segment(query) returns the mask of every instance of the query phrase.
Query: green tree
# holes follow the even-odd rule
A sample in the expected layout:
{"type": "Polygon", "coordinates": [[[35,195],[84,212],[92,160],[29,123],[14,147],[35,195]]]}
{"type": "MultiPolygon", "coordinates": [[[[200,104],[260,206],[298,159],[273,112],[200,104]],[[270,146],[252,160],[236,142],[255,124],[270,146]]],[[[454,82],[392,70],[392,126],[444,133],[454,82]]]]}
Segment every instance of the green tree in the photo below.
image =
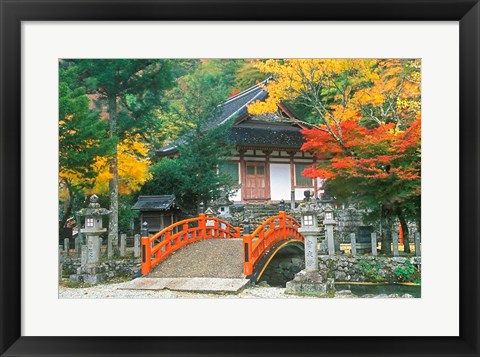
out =
{"type": "Polygon", "coordinates": [[[177,125],[181,125],[182,135],[176,142],[179,149],[179,155],[175,158],[164,158],[151,167],[153,179],[142,188],[142,194],[175,194],[181,206],[192,214],[198,211],[199,204],[203,201],[208,202],[230,193],[234,188],[235,184],[229,176],[218,173],[218,167],[227,157],[231,156],[232,147],[228,143],[226,139],[226,133],[231,123],[210,126],[209,122],[220,114],[222,108],[217,106],[227,98],[230,84],[225,78],[220,71],[211,71],[209,65],[197,68],[192,74],[182,77],[178,87],[170,93],[172,100],[169,107],[169,114],[182,119],[176,121],[177,125]]]}
{"type": "Polygon", "coordinates": [[[111,177],[109,181],[109,194],[110,206],[108,244],[108,256],[112,257],[114,253],[112,243],[118,239],[119,184],[117,147],[120,142],[130,136],[140,136],[146,141],[155,141],[159,123],[157,119],[156,111],[162,104],[162,91],[171,84],[171,61],[167,60],[133,59],[125,59],[85,60],[71,60],[79,69],[82,82],[96,98],[97,105],[101,108],[108,123],[108,130],[109,138],[114,142],[113,151],[109,158],[109,164],[111,177]]]}
{"type": "Polygon", "coordinates": [[[86,88],[77,85],[78,68],[60,61],[59,68],[59,182],[61,207],[60,218],[61,216],[60,227],[64,227],[66,222],[84,201],[85,190],[92,187],[97,176],[97,172],[94,167],[96,157],[108,154],[112,147],[107,135],[107,122],[99,119],[99,111],[91,110],[89,106],[90,101],[86,93],[86,88]]]}

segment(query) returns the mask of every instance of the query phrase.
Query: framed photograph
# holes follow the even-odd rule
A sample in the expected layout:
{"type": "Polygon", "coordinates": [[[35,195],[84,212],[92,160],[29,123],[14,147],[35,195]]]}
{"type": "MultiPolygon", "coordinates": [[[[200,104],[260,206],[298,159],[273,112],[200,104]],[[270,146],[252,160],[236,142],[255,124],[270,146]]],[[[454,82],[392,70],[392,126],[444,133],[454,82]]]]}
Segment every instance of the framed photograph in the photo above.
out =
{"type": "Polygon", "coordinates": [[[41,355],[321,355],[366,356],[427,355],[478,356],[478,284],[479,40],[480,6],[477,1],[350,1],[224,1],[168,1],[18,2],[2,0],[1,72],[1,273],[0,350],[2,356],[41,355]]]}

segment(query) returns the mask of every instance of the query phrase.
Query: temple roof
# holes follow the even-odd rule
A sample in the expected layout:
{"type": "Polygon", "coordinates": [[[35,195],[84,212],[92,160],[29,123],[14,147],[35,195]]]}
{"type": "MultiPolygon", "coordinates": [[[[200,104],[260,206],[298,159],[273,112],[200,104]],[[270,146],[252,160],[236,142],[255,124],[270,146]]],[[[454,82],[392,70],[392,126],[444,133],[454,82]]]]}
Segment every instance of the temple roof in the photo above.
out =
{"type": "MultiPolygon", "coordinates": [[[[234,144],[242,146],[255,146],[282,147],[299,149],[303,143],[303,140],[300,127],[292,124],[269,121],[267,116],[255,116],[245,120],[238,120],[232,126],[228,134],[229,139],[233,141],[234,144]]],[[[264,87],[270,79],[269,78],[231,97],[226,101],[218,106],[217,114],[201,128],[207,129],[227,123],[229,120],[247,118],[248,114],[247,106],[258,100],[262,101],[266,98],[268,94],[264,87]]],[[[185,136],[156,151],[159,156],[167,156],[176,152],[178,145],[185,142],[185,136]]]]}
{"type": "Polygon", "coordinates": [[[250,146],[283,148],[300,149],[304,142],[303,136],[300,131],[300,127],[285,123],[271,122],[260,120],[248,120],[233,126],[228,133],[228,138],[237,145],[246,147],[250,146]]]}
{"type": "Polygon", "coordinates": [[[175,195],[152,195],[148,196],[140,196],[135,204],[132,208],[132,210],[149,211],[161,211],[168,210],[172,208],[176,208],[175,201],[175,195]]]}

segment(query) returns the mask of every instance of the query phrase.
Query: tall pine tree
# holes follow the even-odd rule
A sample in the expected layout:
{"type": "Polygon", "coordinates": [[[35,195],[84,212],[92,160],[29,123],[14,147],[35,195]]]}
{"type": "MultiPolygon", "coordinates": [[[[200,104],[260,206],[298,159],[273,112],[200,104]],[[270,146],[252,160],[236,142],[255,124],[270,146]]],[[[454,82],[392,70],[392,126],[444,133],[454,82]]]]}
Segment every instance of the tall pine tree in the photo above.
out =
{"type": "Polygon", "coordinates": [[[83,59],[71,61],[80,69],[80,78],[91,94],[95,96],[97,103],[102,110],[104,116],[108,123],[108,136],[115,144],[109,159],[109,164],[111,177],[109,183],[109,196],[111,213],[109,217],[108,252],[108,257],[114,256],[113,243],[118,240],[118,212],[119,190],[118,159],[118,144],[123,140],[129,137],[138,135],[146,141],[153,141],[158,124],[155,111],[162,105],[162,91],[171,84],[171,61],[167,60],[139,59],[83,59]]]}

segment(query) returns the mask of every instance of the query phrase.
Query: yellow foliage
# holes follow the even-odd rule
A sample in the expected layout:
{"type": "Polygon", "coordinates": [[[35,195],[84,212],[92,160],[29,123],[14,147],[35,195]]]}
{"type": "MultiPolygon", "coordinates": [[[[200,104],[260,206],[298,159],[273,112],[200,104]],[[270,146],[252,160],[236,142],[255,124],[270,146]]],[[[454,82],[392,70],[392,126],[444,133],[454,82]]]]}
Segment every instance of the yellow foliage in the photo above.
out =
{"type": "MultiPolygon", "coordinates": [[[[134,138],[128,138],[119,143],[117,147],[118,155],[119,193],[126,194],[139,190],[144,183],[152,177],[148,170],[150,163],[148,156],[148,148],[146,144],[134,138]]],[[[109,188],[109,181],[112,177],[109,164],[109,159],[104,157],[98,157],[94,165],[98,175],[93,188],[92,192],[101,193],[107,193],[109,188]]]]}
{"type": "Polygon", "coordinates": [[[273,78],[266,86],[269,95],[264,102],[254,102],[248,108],[249,112],[254,115],[276,112],[280,101],[298,99],[304,104],[312,108],[318,116],[318,124],[334,126],[345,120],[359,120],[366,117],[381,123],[394,117],[400,126],[400,120],[414,121],[420,110],[420,60],[386,59],[296,59],[279,60],[273,59],[265,61],[258,61],[255,65],[261,71],[272,74],[273,78]]]}
{"type": "MultiPolygon", "coordinates": [[[[139,190],[144,183],[152,177],[148,170],[150,163],[148,156],[148,149],[147,145],[139,140],[139,137],[131,137],[124,140],[118,144],[117,148],[119,184],[119,193],[126,194],[139,190]]],[[[60,179],[68,181],[76,186],[94,186],[90,189],[86,189],[87,193],[107,194],[109,189],[109,181],[112,177],[110,170],[110,158],[106,157],[97,157],[93,165],[94,171],[98,173],[96,179],[87,179],[76,174],[60,172],[60,179]]]]}

